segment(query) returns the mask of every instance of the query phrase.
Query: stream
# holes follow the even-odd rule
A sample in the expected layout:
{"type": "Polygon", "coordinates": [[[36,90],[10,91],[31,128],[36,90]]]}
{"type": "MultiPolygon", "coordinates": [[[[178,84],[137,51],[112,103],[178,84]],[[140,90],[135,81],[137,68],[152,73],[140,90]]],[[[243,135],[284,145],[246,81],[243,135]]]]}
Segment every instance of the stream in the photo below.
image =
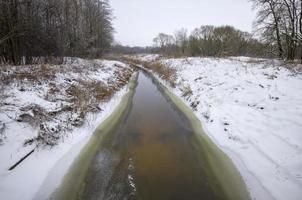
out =
{"type": "MultiPolygon", "coordinates": [[[[164,94],[163,87],[151,77],[144,72],[139,72],[136,86],[133,91],[132,97],[123,116],[110,132],[102,140],[98,147],[92,146],[96,149],[91,159],[85,162],[86,157],[84,154],[82,161],[78,161],[77,166],[87,164],[87,169],[83,175],[83,179],[75,191],[71,186],[79,174],[85,170],[78,169],[71,175],[72,177],[65,184],[69,187],[63,196],[55,199],[116,200],[174,200],[229,199],[249,199],[245,190],[242,192],[240,187],[236,187],[237,181],[237,177],[234,186],[227,197],[220,188],[220,183],[213,174],[208,160],[213,158],[211,154],[210,157],[202,156],[210,152],[203,152],[203,148],[209,148],[196,143],[196,136],[192,124],[183,112],[164,94]],[[239,196],[233,193],[238,191],[239,196]]],[[[216,166],[221,174],[228,173],[228,167],[224,173],[224,166],[216,166]]],[[[227,182],[228,176],[223,175],[223,182],[227,182]]],[[[213,159],[220,158],[214,154],[213,159]]],[[[244,187],[240,179],[238,183],[244,187]]],[[[227,184],[224,184],[224,188],[228,188],[227,184]]]]}

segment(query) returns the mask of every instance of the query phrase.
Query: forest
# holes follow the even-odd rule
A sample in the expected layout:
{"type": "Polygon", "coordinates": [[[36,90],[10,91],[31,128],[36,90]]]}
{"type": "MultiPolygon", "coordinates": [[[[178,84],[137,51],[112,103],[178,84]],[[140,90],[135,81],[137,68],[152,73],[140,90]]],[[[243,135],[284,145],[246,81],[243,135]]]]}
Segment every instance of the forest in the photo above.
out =
{"type": "Polygon", "coordinates": [[[254,34],[241,31],[231,26],[223,26],[217,27],[210,25],[202,26],[195,29],[189,36],[186,29],[182,29],[175,31],[174,35],[160,33],[154,40],[155,45],[160,48],[162,53],[176,55],[201,56],[221,57],[222,56],[241,56],[264,57],[277,58],[289,60],[302,59],[302,14],[301,10],[302,4],[302,0],[250,0],[258,11],[254,24],[254,34]]]}
{"type": "Polygon", "coordinates": [[[113,39],[112,12],[108,0],[15,0],[1,0],[0,5],[0,58],[2,62],[7,62],[17,64],[31,64],[36,57],[44,57],[50,61],[53,57],[64,57],[68,56],[77,57],[99,57],[109,51],[113,39]]]}
{"type": "Polygon", "coordinates": [[[221,26],[203,25],[195,29],[190,34],[186,28],[177,29],[174,34],[159,33],[154,39],[154,47],[128,47],[115,43],[113,37],[114,29],[112,21],[114,17],[108,0],[1,0],[0,9],[0,58],[2,63],[26,64],[31,63],[37,58],[42,57],[51,62],[52,58],[72,57],[97,58],[109,53],[160,53],[175,56],[209,56],[213,57],[236,56],[243,56],[277,58],[288,60],[302,59],[302,14],[301,10],[302,0],[250,0],[258,12],[255,20],[253,33],[248,33],[227,25],[221,26]]]}

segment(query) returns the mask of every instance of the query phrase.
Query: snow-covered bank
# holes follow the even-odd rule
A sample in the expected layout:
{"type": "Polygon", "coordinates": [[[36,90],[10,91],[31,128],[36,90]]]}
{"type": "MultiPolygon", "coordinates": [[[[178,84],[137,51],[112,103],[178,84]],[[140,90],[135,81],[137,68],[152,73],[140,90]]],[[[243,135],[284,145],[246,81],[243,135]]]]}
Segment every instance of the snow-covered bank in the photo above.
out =
{"type": "Polygon", "coordinates": [[[126,85],[133,71],[128,65],[115,61],[87,60],[77,59],[68,61],[62,66],[45,66],[26,66],[18,67],[8,66],[1,69],[1,79],[5,84],[1,85],[1,96],[0,119],[4,131],[0,134],[3,139],[0,146],[0,198],[11,200],[18,199],[33,199],[51,170],[60,163],[60,170],[56,170],[47,190],[43,194],[48,195],[60,182],[66,171],[78,153],[88,140],[97,126],[108,117],[128,90],[126,85]],[[51,138],[56,143],[44,143],[37,139],[41,133],[41,124],[52,133],[56,134],[56,141],[50,136],[45,139],[51,138]],[[7,170],[32,149],[36,149],[33,153],[12,171],[7,170]],[[85,90],[96,93],[92,95],[87,94],[85,90]],[[79,96],[78,92],[81,92],[88,97],[79,96]],[[96,90],[90,90],[93,85],[96,90]],[[30,108],[29,111],[23,108],[30,108]],[[70,91],[75,90],[74,94],[70,91]]]}
{"type": "Polygon", "coordinates": [[[302,66],[284,64],[278,61],[244,58],[232,58],[226,59],[204,58],[169,59],[154,55],[134,57],[149,64],[147,65],[156,72],[163,72],[176,73],[168,77],[175,77],[175,87],[163,79],[164,74],[157,74],[158,78],[178,96],[182,98],[187,105],[191,107],[202,122],[204,129],[212,139],[233,161],[240,171],[248,186],[252,197],[256,199],[276,199],[293,200],[300,199],[302,194],[302,75],[298,72],[302,66]],[[158,70],[163,66],[172,70],[158,70]]]}

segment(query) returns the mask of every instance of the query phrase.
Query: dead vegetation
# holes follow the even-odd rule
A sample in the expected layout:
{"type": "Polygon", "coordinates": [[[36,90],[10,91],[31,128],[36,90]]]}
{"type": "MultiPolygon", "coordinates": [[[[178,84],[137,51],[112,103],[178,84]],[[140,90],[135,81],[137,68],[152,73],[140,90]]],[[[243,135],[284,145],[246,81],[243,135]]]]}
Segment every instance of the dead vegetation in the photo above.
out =
{"type": "Polygon", "coordinates": [[[145,62],[138,59],[127,57],[123,58],[129,63],[131,63],[135,65],[141,66],[147,69],[151,70],[161,77],[164,80],[168,82],[170,86],[174,88],[176,87],[177,75],[177,70],[165,65],[164,65],[158,61],[150,62],[145,62]]]}
{"type": "MultiPolygon", "coordinates": [[[[82,126],[90,113],[100,112],[102,103],[109,101],[116,92],[126,85],[131,77],[134,70],[115,64],[111,67],[107,68],[100,62],[91,61],[88,65],[83,66],[78,64],[64,65],[45,65],[45,64],[29,66],[4,66],[0,71],[0,79],[2,83],[1,106],[0,113],[6,109],[12,109],[10,104],[11,100],[5,100],[8,98],[15,98],[13,93],[11,93],[10,88],[18,88],[19,92],[26,94],[27,91],[33,92],[45,101],[56,106],[45,107],[35,103],[14,105],[16,110],[13,112],[11,118],[20,123],[25,123],[39,131],[36,137],[27,139],[23,145],[30,145],[34,143],[38,145],[47,145],[52,146],[56,145],[60,138],[68,137],[65,133],[73,128],[82,126]],[[112,77],[105,79],[98,79],[97,74],[107,73],[112,74],[112,77]],[[17,113],[17,116],[12,116],[17,113]]],[[[4,134],[5,124],[2,132],[0,129],[0,144],[4,141],[4,134]]],[[[32,102],[29,98],[28,102],[32,102]]]]}
{"type": "MultiPolygon", "coordinates": [[[[302,64],[297,60],[291,61],[279,59],[266,59],[254,58],[250,58],[245,61],[241,61],[241,62],[246,64],[250,67],[252,66],[257,67],[262,64],[263,68],[269,68],[271,67],[279,70],[283,68],[287,69],[288,70],[292,73],[293,76],[295,76],[299,74],[302,74],[302,64]]],[[[239,61],[238,59],[234,58],[228,58],[229,60],[234,61],[239,61]]]]}
{"type": "Polygon", "coordinates": [[[6,125],[0,121],[0,145],[2,145],[4,141],[5,137],[4,132],[6,128],[6,125]]]}
{"type": "Polygon", "coordinates": [[[163,79],[167,81],[170,85],[170,86],[174,88],[176,87],[177,71],[174,69],[164,65],[158,62],[154,62],[149,64],[145,66],[150,69],[156,73],[163,79]]]}
{"type": "Polygon", "coordinates": [[[188,98],[192,96],[193,94],[193,92],[190,86],[185,86],[181,89],[182,93],[182,97],[188,98]]]}
{"type": "Polygon", "coordinates": [[[48,65],[43,64],[41,65],[36,65],[23,67],[21,66],[2,66],[0,75],[2,83],[5,85],[7,85],[17,81],[17,82],[23,84],[21,83],[29,82],[35,84],[41,84],[44,82],[55,78],[56,73],[59,71],[48,65]]]}

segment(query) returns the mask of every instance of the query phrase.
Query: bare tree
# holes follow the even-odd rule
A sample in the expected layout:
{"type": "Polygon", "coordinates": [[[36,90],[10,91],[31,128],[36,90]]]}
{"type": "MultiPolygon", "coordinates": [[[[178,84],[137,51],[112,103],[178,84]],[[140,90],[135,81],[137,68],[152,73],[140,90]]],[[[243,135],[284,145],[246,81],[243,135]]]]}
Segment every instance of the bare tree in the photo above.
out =
{"type": "Polygon", "coordinates": [[[182,28],[182,29],[177,30],[174,35],[175,39],[175,44],[176,42],[177,47],[179,47],[181,55],[185,55],[187,50],[188,44],[188,42],[187,29],[182,28]]]}
{"type": "Polygon", "coordinates": [[[287,54],[287,59],[290,60],[294,60],[295,58],[296,49],[297,45],[297,31],[298,26],[297,9],[296,0],[282,0],[281,5],[284,9],[282,16],[283,16],[285,33],[284,34],[286,38],[287,54]]]}
{"type": "Polygon", "coordinates": [[[217,27],[206,25],[208,26],[201,26],[200,28],[196,28],[188,37],[186,29],[181,29],[175,32],[175,38],[172,36],[167,34],[161,33],[154,39],[155,46],[159,47],[163,53],[175,56],[185,56],[183,55],[199,56],[263,56],[267,55],[264,50],[266,46],[257,40],[258,39],[253,38],[251,34],[238,30],[233,27],[229,26],[225,26],[217,27]]]}
{"type": "Polygon", "coordinates": [[[33,57],[38,57],[42,56],[48,58],[65,56],[96,57],[101,56],[108,51],[113,40],[112,13],[108,0],[0,0],[0,57],[4,60],[17,64],[24,60],[29,64],[33,57]]]}
{"type": "Polygon", "coordinates": [[[252,0],[250,1],[254,3],[255,8],[259,9],[257,18],[256,23],[258,30],[262,31],[262,34],[266,37],[268,37],[266,39],[271,41],[271,37],[272,39],[273,37],[272,42],[276,42],[278,51],[278,57],[282,58],[284,53],[284,51],[282,45],[280,30],[280,24],[281,16],[280,7],[276,0],[252,0]],[[266,34],[268,33],[272,33],[272,32],[276,34],[266,34]]]}
{"type": "Polygon", "coordinates": [[[168,34],[163,33],[159,33],[158,36],[153,39],[154,44],[161,49],[163,53],[170,53],[173,48],[175,44],[175,40],[173,36],[168,34]]]}
{"type": "Polygon", "coordinates": [[[300,32],[298,38],[299,38],[300,54],[300,60],[302,65],[302,1],[300,0],[300,13],[299,24],[299,28],[300,32]]]}
{"type": "Polygon", "coordinates": [[[297,53],[299,49],[301,53],[301,32],[299,33],[300,28],[301,30],[301,0],[251,0],[254,4],[254,5],[258,10],[258,20],[256,21],[258,26],[258,30],[261,30],[263,38],[265,39],[267,43],[276,44],[278,51],[278,56],[281,58],[285,58],[288,60],[293,60],[297,57],[297,53]]]}

